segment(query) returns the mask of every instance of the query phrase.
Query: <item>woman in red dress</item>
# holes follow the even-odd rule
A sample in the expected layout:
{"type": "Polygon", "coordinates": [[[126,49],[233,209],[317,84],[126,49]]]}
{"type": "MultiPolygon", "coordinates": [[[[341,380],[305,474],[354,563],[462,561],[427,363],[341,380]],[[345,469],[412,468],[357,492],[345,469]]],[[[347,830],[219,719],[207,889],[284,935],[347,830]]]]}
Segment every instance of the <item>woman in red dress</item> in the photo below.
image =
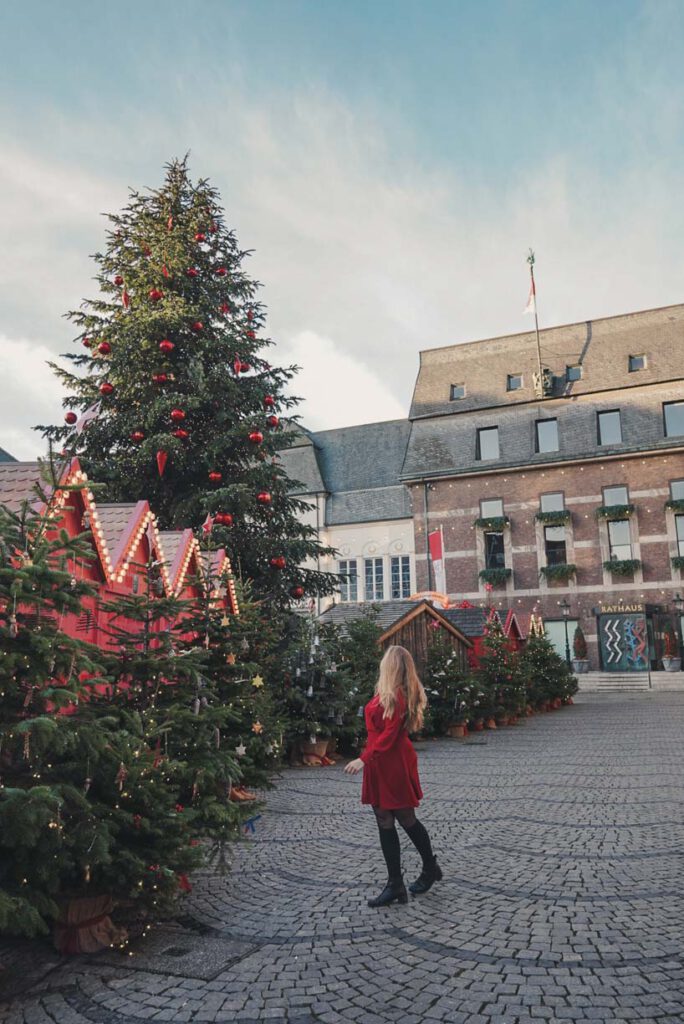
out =
{"type": "Polygon", "coordinates": [[[390,646],[382,659],[374,696],[365,709],[365,720],[369,739],[361,755],[346,766],[345,773],[356,774],[363,769],[362,803],[372,805],[378,825],[381,846],[388,870],[388,882],[379,896],[368,901],[369,907],[385,906],[395,901],[405,904],[409,900],[401,870],[400,843],[395,824],[397,820],[417,849],[422,859],[422,872],[408,888],[415,895],[427,892],[435,882],[442,879],[442,872],[433,853],[429,836],[423,824],[416,819],[415,810],[423,795],[418,774],[416,754],[408,734],[420,730],[427,701],[424,689],[418,677],[412,656],[404,647],[390,646]]]}

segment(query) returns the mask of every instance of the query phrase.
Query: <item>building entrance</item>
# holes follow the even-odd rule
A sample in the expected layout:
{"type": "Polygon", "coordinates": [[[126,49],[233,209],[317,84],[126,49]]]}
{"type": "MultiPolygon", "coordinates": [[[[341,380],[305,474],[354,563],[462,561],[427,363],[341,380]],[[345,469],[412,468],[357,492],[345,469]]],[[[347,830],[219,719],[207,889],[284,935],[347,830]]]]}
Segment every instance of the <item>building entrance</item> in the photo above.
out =
{"type": "Polygon", "coordinates": [[[604,671],[617,672],[640,672],[649,670],[649,642],[646,612],[643,605],[617,605],[613,606],[601,606],[598,618],[598,630],[602,667],[604,671]]]}

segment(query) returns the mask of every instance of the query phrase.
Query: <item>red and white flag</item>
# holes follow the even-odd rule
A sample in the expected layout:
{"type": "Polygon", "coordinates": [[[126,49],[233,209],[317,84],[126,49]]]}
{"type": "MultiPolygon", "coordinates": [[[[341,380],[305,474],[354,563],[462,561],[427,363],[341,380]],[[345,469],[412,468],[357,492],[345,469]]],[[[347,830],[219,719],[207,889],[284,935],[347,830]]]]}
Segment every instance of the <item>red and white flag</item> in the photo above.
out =
{"type": "Polygon", "coordinates": [[[441,593],[446,593],[446,582],[443,535],[441,527],[428,534],[429,549],[433,570],[433,575],[435,586],[435,590],[441,593]]]}
{"type": "Polygon", "coordinates": [[[527,304],[522,314],[536,314],[536,294],[534,278],[531,278],[530,287],[527,304]]]}
{"type": "Polygon", "coordinates": [[[80,435],[90,422],[98,417],[100,409],[100,402],[97,402],[85,410],[75,425],[74,429],[76,434],[80,435]]]}

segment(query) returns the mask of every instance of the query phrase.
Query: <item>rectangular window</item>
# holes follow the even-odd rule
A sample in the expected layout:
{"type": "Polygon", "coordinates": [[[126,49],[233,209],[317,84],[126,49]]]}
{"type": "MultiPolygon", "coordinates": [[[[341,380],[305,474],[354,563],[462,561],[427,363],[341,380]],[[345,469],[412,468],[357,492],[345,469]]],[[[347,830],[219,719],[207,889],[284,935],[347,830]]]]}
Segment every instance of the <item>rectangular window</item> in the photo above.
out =
{"type": "Polygon", "coordinates": [[[464,382],[459,384],[451,384],[450,397],[451,401],[462,399],[465,397],[465,386],[464,382]]]}
{"type": "Polygon", "coordinates": [[[679,436],[684,435],[684,401],[677,402],[665,403],[663,406],[664,414],[665,436],[679,436]]]}
{"type": "Polygon", "coordinates": [[[684,500],[684,480],[679,480],[677,481],[671,481],[670,486],[670,491],[672,500],[684,500]]]}
{"type": "Polygon", "coordinates": [[[566,366],[566,382],[572,382],[582,379],[582,366],[578,364],[576,365],[570,365],[566,366]]]}
{"type": "Polygon", "coordinates": [[[675,518],[677,544],[678,556],[684,556],[684,515],[677,515],[675,518]]]}
{"type": "Polygon", "coordinates": [[[574,633],[580,621],[571,617],[567,619],[554,620],[544,619],[544,630],[546,637],[554,648],[557,654],[564,659],[572,657],[573,643],[574,633]]]}
{"type": "Polygon", "coordinates": [[[544,530],[546,561],[549,566],[567,563],[566,536],[565,526],[547,526],[544,530]]]}
{"type": "Polygon", "coordinates": [[[384,600],[383,560],[382,557],[365,559],[365,601],[380,600],[384,600]]]}
{"type": "Polygon", "coordinates": [[[629,520],[617,520],[608,522],[608,528],[610,555],[610,560],[627,560],[632,558],[630,527],[629,520]]]}
{"type": "Polygon", "coordinates": [[[559,447],[557,419],[536,420],[536,451],[539,453],[546,453],[558,451],[559,447]]]}
{"type": "Polygon", "coordinates": [[[550,512],[563,511],[565,507],[564,502],[564,496],[563,492],[556,492],[552,493],[542,494],[540,497],[540,512],[550,512]]]}
{"type": "Polygon", "coordinates": [[[356,559],[339,560],[338,567],[339,574],[347,578],[340,581],[340,597],[342,601],[356,602],[358,599],[358,586],[357,563],[356,559]]]}
{"type": "Polygon", "coordinates": [[[628,489],[626,486],[613,486],[603,488],[603,500],[604,506],[625,505],[629,504],[628,489]]]}
{"type": "Polygon", "coordinates": [[[629,372],[636,372],[645,369],[647,364],[646,357],[643,353],[638,355],[629,355],[629,372]]]}
{"type": "Polygon", "coordinates": [[[487,428],[481,428],[477,430],[476,459],[481,461],[498,459],[500,455],[498,426],[487,428]]]}
{"type": "Polygon", "coordinates": [[[485,565],[487,569],[492,569],[505,568],[504,537],[503,532],[486,532],[484,536],[485,546],[485,565]]]}
{"type": "Polygon", "coordinates": [[[597,423],[598,445],[618,444],[622,442],[621,417],[620,410],[612,410],[597,413],[597,423]]]}
{"type": "Polygon", "coordinates": [[[521,374],[509,374],[507,377],[507,391],[515,391],[521,389],[523,385],[523,378],[521,374]]]}
{"type": "Polygon", "coordinates": [[[400,599],[409,597],[411,593],[410,556],[391,556],[391,599],[400,599]]]}
{"type": "Polygon", "coordinates": [[[503,506],[503,499],[484,499],[480,501],[481,518],[486,518],[501,517],[504,515],[503,506]]]}

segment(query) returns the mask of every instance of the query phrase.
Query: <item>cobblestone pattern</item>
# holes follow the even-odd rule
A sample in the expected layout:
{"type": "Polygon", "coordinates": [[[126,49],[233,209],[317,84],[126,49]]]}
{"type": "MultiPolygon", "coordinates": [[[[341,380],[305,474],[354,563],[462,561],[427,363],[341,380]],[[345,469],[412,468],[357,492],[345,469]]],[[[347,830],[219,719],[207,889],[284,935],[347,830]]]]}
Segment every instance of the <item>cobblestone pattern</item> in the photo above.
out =
{"type": "MultiPolygon", "coordinates": [[[[419,750],[426,799],[420,814],[430,829],[446,878],[426,896],[378,912],[365,905],[385,880],[371,813],[359,806],[359,782],[334,769],[289,770],[269,800],[255,837],[239,847],[231,875],[199,877],[180,923],[159,929],[128,958],[108,953],[93,958],[62,960],[43,948],[14,946],[0,955],[9,967],[0,1021],[12,1024],[137,1024],[142,1021],[281,1022],[288,1024],[388,1023],[523,1024],[560,1021],[681,1023],[684,1018],[684,922],[680,880],[684,850],[684,693],[630,696],[584,696],[576,706],[468,742],[438,741],[419,750]]],[[[415,851],[404,843],[406,873],[411,878],[419,871],[415,851]]]]}

